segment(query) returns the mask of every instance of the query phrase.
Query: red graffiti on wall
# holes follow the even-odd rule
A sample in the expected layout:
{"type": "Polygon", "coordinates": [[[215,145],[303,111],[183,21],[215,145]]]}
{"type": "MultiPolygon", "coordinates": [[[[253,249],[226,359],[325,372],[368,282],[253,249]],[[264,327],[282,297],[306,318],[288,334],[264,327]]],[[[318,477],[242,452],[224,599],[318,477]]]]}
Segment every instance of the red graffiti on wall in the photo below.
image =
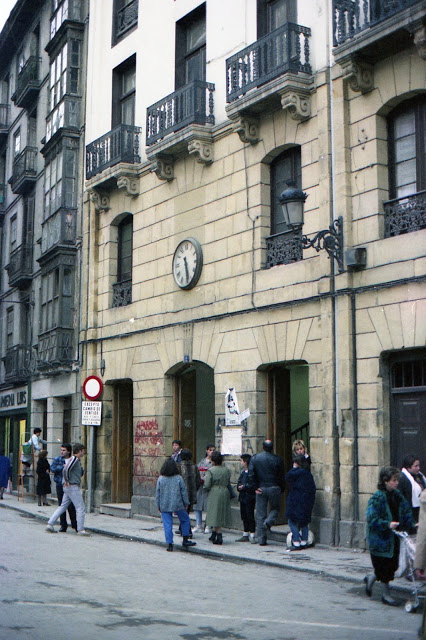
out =
{"type": "Polygon", "coordinates": [[[164,440],[162,431],[159,430],[159,426],[156,418],[152,419],[139,420],[136,424],[135,428],[134,447],[134,452],[135,456],[140,456],[159,457],[164,455],[164,440]]]}

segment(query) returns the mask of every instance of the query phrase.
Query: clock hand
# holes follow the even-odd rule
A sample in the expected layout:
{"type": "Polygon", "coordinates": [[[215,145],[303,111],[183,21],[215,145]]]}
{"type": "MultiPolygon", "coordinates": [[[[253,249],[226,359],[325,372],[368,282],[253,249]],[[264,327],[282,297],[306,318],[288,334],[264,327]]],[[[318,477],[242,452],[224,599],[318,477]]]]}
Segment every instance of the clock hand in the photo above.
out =
{"type": "Polygon", "coordinates": [[[184,256],[184,261],[186,277],[186,282],[188,283],[190,278],[189,277],[189,273],[187,261],[186,256],[184,256]]]}

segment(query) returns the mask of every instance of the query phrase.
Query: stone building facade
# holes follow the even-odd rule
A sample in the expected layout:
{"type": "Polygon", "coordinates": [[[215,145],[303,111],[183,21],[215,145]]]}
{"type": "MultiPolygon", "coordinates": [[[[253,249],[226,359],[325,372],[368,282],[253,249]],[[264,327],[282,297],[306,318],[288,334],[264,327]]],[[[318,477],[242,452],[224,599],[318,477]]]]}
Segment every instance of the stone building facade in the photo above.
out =
{"type": "MultiPolygon", "coordinates": [[[[426,466],[424,427],[421,418],[426,400],[425,321],[425,181],[424,144],[426,89],[424,41],[425,3],[402,1],[386,12],[380,3],[234,0],[231,7],[223,0],[102,1],[90,5],[86,134],[86,185],[84,204],[81,354],[83,376],[98,375],[104,382],[102,424],[85,432],[94,449],[91,489],[95,508],[104,503],[131,503],[132,513],[156,513],[153,495],[159,471],[174,438],[180,438],[199,461],[210,441],[220,448],[225,426],[225,392],[236,389],[240,409],[250,409],[250,416],[242,425],[242,451],[257,452],[264,437],[271,437],[289,469],[292,440],[302,437],[308,445],[318,490],[313,525],[320,542],[363,546],[365,504],[375,488],[380,466],[399,463],[406,452],[415,450],[426,466]],[[291,227],[282,216],[279,197],[290,179],[307,194],[303,227],[291,227]]],[[[235,477],[239,467],[238,455],[226,459],[235,477]]]]}
{"type": "Polygon", "coordinates": [[[50,456],[58,455],[62,441],[77,441],[80,437],[80,368],[79,349],[80,289],[84,139],[82,135],[84,120],[86,41],[88,3],[84,0],[17,0],[0,34],[0,221],[1,243],[0,272],[1,357],[0,368],[0,446],[13,460],[13,480],[16,487],[20,446],[29,437],[34,427],[41,427],[50,456]]]}

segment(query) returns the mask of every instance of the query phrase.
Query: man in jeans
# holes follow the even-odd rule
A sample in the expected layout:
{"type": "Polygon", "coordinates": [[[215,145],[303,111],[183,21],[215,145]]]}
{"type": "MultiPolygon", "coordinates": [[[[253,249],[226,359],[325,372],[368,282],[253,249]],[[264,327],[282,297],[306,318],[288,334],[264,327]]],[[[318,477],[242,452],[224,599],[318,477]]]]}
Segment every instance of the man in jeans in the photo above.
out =
{"type": "Polygon", "coordinates": [[[272,453],[273,448],[273,444],[271,440],[265,440],[263,443],[263,452],[252,457],[249,468],[248,479],[248,485],[255,489],[256,497],[256,506],[257,536],[259,544],[264,547],[267,543],[267,532],[276,521],[280,508],[281,495],[284,490],[285,484],[285,475],[284,464],[282,458],[272,453]],[[270,510],[268,516],[268,506],[269,504],[270,510]]]}
{"type": "Polygon", "coordinates": [[[67,509],[70,503],[74,505],[76,510],[77,526],[77,535],[90,536],[90,534],[84,530],[85,507],[80,487],[81,479],[81,459],[85,454],[85,447],[81,444],[75,444],[73,448],[73,456],[67,460],[63,470],[64,486],[64,496],[61,504],[54,513],[49,520],[46,528],[46,532],[55,533],[56,531],[53,526],[56,521],[67,509]]]}
{"type": "MultiPolygon", "coordinates": [[[[63,485],[63,470],[66,463],[71,457],[72,451],[72,445],[65,443],[61,445],[61,455],[54,458],[51,464],[51,470],[54,474],[54,479],[56,486],[56,490],[58,501],[58,507],[62,504],[64,494],[63,485]]],[[[72,502],[69,503],[68,509],[68,513],[70,517],[72,528],[77,531],[76,511],[72,502]]],[[[60,517],[61,526],[60,527],[59,532],[66,532],[68,526],[67,522],[66,511],[60,517]]]]}

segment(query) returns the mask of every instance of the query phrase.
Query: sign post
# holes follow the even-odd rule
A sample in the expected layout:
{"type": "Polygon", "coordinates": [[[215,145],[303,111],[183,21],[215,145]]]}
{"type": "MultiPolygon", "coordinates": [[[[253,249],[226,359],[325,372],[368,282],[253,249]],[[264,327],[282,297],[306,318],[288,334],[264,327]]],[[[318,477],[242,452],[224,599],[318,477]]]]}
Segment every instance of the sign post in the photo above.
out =
{"type": "Polygon", "coordinates": [[[94,426],[101,426],[102,410],[102,402],[97,400],[101,397],[103,390],[103,381],[98,377],[93,375],[87,377],[83,384],[83,393],[87,400],[82,402],[82,424],[89,426],[89,457],[88,480],[87,503],[87,511],[92,512],[93,492],[93,474],[94,460],[94,426]]]}

